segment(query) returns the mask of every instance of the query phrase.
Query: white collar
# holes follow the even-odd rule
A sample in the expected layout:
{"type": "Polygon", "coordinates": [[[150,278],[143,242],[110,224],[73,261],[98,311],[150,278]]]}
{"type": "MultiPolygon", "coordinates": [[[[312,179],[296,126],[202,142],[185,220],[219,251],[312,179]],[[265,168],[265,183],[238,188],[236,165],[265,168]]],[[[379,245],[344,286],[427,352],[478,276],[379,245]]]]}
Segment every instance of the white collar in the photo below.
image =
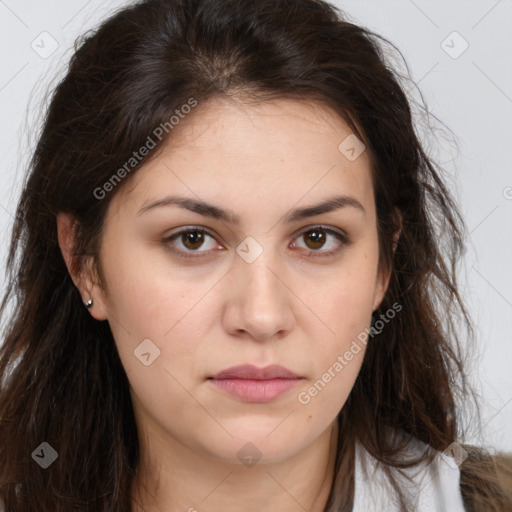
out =
{"type": "MultiPolygon", "coordinates": [[[[425,462],[412,468],[400,470],[413,477],[413,483],[409,482],[396,468],[391,468],[398,480],[404,493],[416,512],[466,512],[463,503],[459,485],[460,479],[460,471],[453,458],[437,451],[436,457],[430,465],[425,462]]],[[[381,464],[365,450],[361,444],[356,441],[355,472],[355,490],[353,512],[396,512],[400,510],[398,501],[381,464]]],[[[416,452],[426,446],[416,439],[410,446],[411,452],[416,452]]]]}

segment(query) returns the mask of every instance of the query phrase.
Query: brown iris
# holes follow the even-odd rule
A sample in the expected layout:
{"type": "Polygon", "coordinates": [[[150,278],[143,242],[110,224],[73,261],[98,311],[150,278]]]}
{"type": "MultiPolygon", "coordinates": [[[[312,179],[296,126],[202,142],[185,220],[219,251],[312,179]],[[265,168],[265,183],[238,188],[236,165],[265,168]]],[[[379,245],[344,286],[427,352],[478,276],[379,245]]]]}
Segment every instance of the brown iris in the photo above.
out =
{"type": "Polygon", "coordinates": [[[322,247],[325,243],[325,231],[320,229],[316,229],[308,231],[304,234],[306,241],[312,242],[313,246],[310,246],[310,248],[315,249],[322,247]]]}
{"type": "Polygon", "coordinates": [[[200,231],[190,231],[182,234],[182,239],[184,246],[190,249],[196,249],[200,248],[204,241],[204,233],[200,231]]]}
{"type": "MultiPolygon", "coordinates": [[[[303,234],[307,244],[310,249],[317,249],[322,247],[326,241],[326,234],[324,229],[314,229],[303,234]]],[[[189,231],[181,235],[184,246],[188,249],[192,250],[200,248],[204,242],[204,233],[198,230],[189,231]]]]}

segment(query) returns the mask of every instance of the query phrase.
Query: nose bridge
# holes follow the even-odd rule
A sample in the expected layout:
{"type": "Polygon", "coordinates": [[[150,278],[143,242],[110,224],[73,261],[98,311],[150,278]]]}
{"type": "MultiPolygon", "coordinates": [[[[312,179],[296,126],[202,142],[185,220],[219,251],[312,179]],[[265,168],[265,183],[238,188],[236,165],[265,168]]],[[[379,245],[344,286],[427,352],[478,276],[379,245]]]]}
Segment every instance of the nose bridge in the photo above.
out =
{"type": "Polygon", "coordinates": [[[231,329],[248,331],[253,337],[260,339],[269,337],[279,331],[289,329],[293,318],[290,308],[289,291],[281,280],[282,266],[277,253],[277,249],[271,246],[270,239],[267,238],[267,243],[260,243],[252,237],[248,237],[237,246],[237,255],[233,264],[233,292],[230,296],[230,306],[237,312],[229,318],[236,318],[235,325],[231,325],[231,329]]]}
{"type": "Polygon", "coordinates": [[[243,286],[243,292],[247,297],[257,299],[262,298],[269,303],[278,300],[281,293],[282,284],[275,274],[278,273],[279,264],[276,255],[276,250],[272,247],[269,239],[260,243],[251,237],[247,237],[237,248],[238,260],[235,265],[237,273],[237,278],[243,286]]]}

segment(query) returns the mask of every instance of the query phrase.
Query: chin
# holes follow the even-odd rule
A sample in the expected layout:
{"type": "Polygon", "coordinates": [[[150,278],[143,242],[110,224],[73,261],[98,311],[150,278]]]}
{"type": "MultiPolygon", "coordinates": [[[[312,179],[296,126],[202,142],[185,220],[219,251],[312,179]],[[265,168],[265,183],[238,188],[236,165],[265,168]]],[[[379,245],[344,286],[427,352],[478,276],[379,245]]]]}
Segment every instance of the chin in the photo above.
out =
{"type": "Polygon", "coordinates": [[[255,432],[254,429],[247,428],[247,435],[242,437],[238,431],[237,435],[228,441],[224,440],[215,446],[210,446],[209,450],[212,455],[227,464],[244,465],[249,468],[255,465],[270,464],[280,463],[292,457],[304,448],[305,442],[300,442],[296,434],[292,435],[286,432],[284,436],[274,432],[269,437],[268,432],[255,432]]]}

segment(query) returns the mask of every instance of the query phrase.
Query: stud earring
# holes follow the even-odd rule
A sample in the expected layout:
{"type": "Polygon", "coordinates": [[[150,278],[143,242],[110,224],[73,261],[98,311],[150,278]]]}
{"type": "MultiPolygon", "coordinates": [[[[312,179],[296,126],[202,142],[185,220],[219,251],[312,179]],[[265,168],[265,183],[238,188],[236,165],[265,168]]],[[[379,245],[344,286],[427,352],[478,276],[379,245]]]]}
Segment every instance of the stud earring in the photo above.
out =
{"type": "Polygon", "coordinates": [[[91,299],[90,299],[85,303],[85,307],[86,305],[87,309],[90,309],[91,308],[93,304],[93,300],[91,299]]]}

